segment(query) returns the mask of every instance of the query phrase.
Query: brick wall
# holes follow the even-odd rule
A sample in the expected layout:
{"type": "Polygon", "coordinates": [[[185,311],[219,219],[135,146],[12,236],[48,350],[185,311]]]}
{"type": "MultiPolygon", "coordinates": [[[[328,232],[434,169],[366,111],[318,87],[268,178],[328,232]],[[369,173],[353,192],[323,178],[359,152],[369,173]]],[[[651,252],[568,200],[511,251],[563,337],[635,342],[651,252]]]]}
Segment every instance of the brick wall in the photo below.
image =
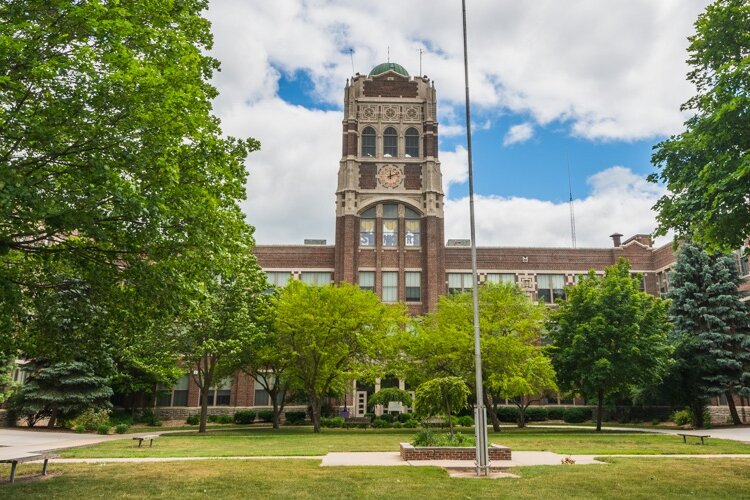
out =
{"type": "Polygon", "coordinates": [[[371,80],[364,80],[364,90],[363,95],[366,97],[407,97],[414,98],[418,96],[418,83],[415,81],[409,81],[406,77],[395,76],[391,73],[386,75],[375,77],[371,80]]]}
{"type": "MultiPolygon", "coordinates": [[[[475,460],[476,456],[476,449],[472,447],[415,447],[408,443],[400,443],[400,452],[402,459],[406,461],[427,460],[475,460]]],[[[511,449],[507,447],[496,445],[491,445],[488,449],[490,460],[511,460],[511,449]]]]}

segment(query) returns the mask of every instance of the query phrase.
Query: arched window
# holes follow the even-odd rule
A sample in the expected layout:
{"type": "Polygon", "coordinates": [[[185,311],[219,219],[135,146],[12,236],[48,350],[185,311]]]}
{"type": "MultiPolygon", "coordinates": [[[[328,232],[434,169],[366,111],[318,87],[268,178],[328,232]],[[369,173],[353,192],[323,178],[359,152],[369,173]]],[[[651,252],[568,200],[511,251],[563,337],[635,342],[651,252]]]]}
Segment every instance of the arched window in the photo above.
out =
{"type": "Polygon", "coordinates": [[[421,244],[421,222],[419,214],[413,210],[407,207],[405,210],[405,246],[410,247],[419,247],[421,244]]]}
{"type": "Polygon", "coordinates": [[[362,156],[367,157],[374,157],[376,152],[376,137],[375,130],[371,127],[366,127],[361,134],[361,152],[362,156]]]}
{"type": "Polygon", "coordinates": [[[397,132],[394,127],[389,127],[385,129],[383,136],[383,153],[384,157],[398,157],[398,148],[397,144],[398,136],[397,132]]]}
{"type": "Polygon", "coordinates": [[[416,128],[411,127],[406,131],[405,136],[405,157],[419,157],[419,133],[416,128]]]}
{"type": "Polygon", "coordinates": [[[375,247],[375,208],[373,207],[360,214],[360,246],[371,247],[375,247]]]}

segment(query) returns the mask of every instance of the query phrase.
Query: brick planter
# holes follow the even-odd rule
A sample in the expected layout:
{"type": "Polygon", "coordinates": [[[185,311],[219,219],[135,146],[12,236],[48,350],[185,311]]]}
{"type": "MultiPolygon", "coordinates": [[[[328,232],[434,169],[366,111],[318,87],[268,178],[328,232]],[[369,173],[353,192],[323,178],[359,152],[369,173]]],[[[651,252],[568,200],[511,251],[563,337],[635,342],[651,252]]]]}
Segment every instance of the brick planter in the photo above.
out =
{"type": "MultiPolygon", "coordinates": [[[[415,447],[408,443],[400,443],[400,452],[402,459],[406,461],[427,460],[475,460],[476,456],[476,451],[475,447],[415,447]]],[[[489,448],[489,460],[511,460],[511,449],[507,447],[492,444],[489,448]]]]}

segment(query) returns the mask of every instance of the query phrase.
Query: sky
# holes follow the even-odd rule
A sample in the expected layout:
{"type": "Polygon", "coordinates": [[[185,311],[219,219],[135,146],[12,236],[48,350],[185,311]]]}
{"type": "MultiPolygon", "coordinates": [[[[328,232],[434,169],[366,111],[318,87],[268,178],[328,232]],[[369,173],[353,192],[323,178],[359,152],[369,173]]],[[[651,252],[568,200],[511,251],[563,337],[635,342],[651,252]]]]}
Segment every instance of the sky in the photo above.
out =
{"type": "MultiPolygon", "coordinates": [[[[686,50],[694,22],[709,2],[705,0],[466,0],[477,242],[481,246],[572,246],[569,197],[573,193],[577,247],[610,247],[609,234],[652,233],[657,224],[652,207],[665,190],[644,180],[654,169],[649,160],[654,144],[681,131],[688,116],[679,107],[696,91],[687,80],[686,50]]],[[[356,0],[212,0],[207,13],[215,39],[211,53],[222,65],[212,80],[219,93],[213,107],[227,135],[258,138],[262,149],[248,156],[248,197],[241,205],[258,244],[301,243],[307,238],[334,240],[336,178],[341,152],[341,128],[344,88],[347,78],[388,60],[401,64],[413,75],[424,74],[434,80],[438,95],[439,151],[445,188],[445,238],[469,238],[467,168],[461,4],[460,0],[410,0],[377,2],[356,0]]]]}

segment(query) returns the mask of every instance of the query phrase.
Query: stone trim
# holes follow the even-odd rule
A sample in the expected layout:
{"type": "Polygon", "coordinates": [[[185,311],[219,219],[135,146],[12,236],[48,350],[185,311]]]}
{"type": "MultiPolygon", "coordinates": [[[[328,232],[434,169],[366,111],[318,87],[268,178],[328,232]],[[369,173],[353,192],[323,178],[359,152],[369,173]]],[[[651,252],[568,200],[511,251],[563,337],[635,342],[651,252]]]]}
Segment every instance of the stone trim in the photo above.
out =
{"type": "MultiPolygon", "coordinates": [[[[427,460],[476,460],[476,447],[415,447],[409,443],[400,443],[400,452],[402,459],[406,461],[427,460]]],[[[511,449],[507,447],[493,444],[488,448],[489,460],[511,460],[511,449]]]]}

